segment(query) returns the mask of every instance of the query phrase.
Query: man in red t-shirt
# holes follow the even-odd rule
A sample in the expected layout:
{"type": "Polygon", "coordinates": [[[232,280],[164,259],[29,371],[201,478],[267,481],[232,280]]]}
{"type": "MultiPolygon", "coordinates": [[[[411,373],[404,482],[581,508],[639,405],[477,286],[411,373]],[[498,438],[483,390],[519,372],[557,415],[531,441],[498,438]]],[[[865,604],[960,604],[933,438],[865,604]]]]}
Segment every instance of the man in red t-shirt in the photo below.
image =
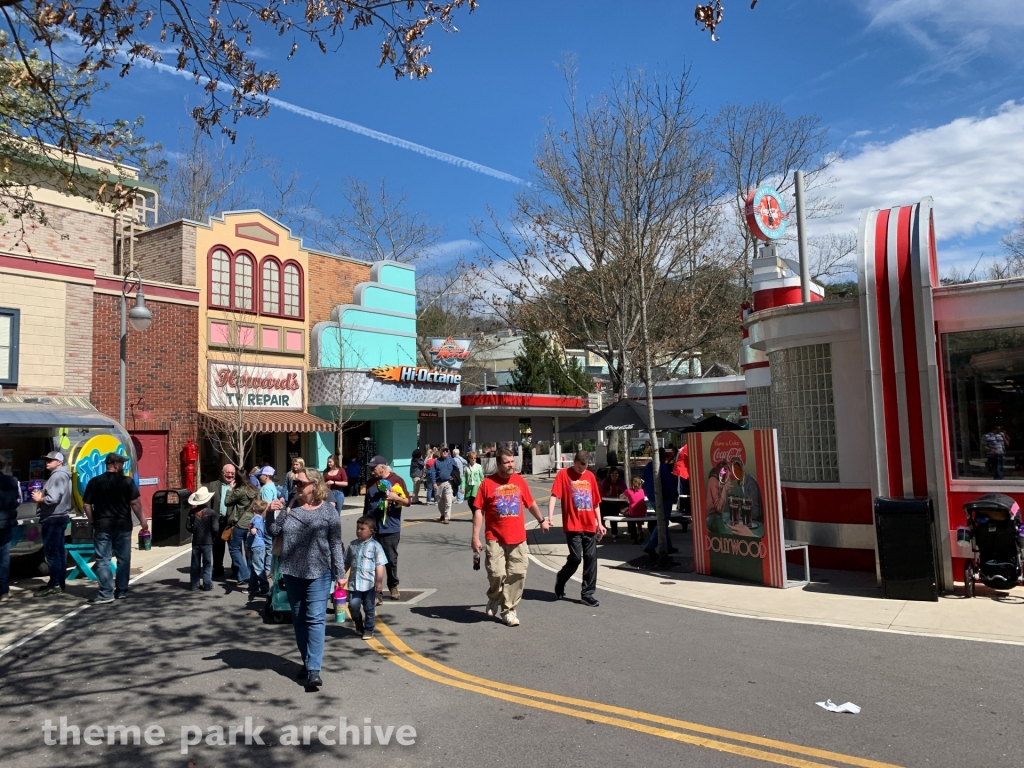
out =
{"type": "Polygon", "coordinates": [[[564,597],[566,584],[583,562],[583,584],[581,592],[582,603],[595,608],[600,602],[594,597],[597,577],[597,559],[596,546],[597,538],[607,533],[598,513],[601,497],[596,477],[588,468],[590,457],[588,452],[580,450],[575,456],[573,466],[561,470],[557,473],[551,492],[548,509],[548,523],[552,521],[556,499],[560,502],[563,528],[569,550],[566,562],[556,577],[555,594],[560,599],[564,597]]]}
{"type": "Polygon", "coordinates": [[[509,449],[499,448],[496,453],[497,472],[483,480],[477,493],[473,523],[472,550],[478,554],[484,547],[480,539],[481,528],[486,530],[486,569],[489,582],[487,615],[496,617],[508,626],[519,626],[519,621],[515,610],[523,594],[528,562],[524,509],[528,509],[541,524],[541,531],[549,531],[549,523],[543,517],[524,479],[514,472],[515,456],[509,449]]]}

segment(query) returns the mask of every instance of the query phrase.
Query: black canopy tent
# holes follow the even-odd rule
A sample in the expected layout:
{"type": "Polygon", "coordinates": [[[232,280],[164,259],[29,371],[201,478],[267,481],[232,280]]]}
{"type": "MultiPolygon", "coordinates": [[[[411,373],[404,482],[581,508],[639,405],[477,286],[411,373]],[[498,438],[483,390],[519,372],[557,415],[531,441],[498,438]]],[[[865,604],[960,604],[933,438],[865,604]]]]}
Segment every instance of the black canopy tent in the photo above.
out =
{"type": "Polygon", "coordinates": [[[732,422],[717,415],[713,415],[695,423],[691,426],[684,430],[684,432],[702,432],[725,431],[733,431],[745,429],[743,426],[732,422]]]}
{"type": "MultiPolygon", "coordinates": [[[[649,430],[648,411],[646,405],[634,400],[624,399],[616,402],[575,423],[562,431],[575,434],[611,430],[649,430]]],[[[673,430],[682,431],[694,425],[693,420],[686,417],[675,416],[663,411],[655,411],[655,428],[661,430],[673,430]]]]}

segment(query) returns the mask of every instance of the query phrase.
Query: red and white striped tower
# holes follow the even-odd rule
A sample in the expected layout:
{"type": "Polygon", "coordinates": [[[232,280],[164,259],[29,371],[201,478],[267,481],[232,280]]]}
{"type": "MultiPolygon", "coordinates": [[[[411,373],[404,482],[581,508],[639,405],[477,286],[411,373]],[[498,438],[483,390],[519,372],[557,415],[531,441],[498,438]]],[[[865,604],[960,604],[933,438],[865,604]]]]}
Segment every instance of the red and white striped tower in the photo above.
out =
{"type": "MultiPolygon", "coordinates": [[[[753,305],[745,301],[741,307],[741,314],[744,325],[742,331],[741,367],[745,377],[745,385],[748,392],[753,388],[770,386],[771,380],[768,359],[764,352],[751,348],[746,322],[750,314],[778,307],[801,303],[801,280],[798,266],[778,256],[776,245],[765,245],[760,247],[760,257],[753,259],[753,305]],[[787,271],[794,273],[787,277],[787,271]]],[[[811,302],[818,302],[824,299],[824,288],[812,282],[810,286],[811,302]]]]}

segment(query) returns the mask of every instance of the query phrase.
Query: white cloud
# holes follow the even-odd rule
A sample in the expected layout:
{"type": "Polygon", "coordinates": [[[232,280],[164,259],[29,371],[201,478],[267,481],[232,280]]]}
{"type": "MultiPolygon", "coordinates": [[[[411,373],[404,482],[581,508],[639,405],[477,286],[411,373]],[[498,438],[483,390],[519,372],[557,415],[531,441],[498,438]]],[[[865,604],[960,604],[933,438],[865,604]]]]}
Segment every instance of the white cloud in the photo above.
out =
{"type": "Polygon", "coordinates": [[[1006,229],[1024,214],[1024,197],[1019,193],[1024,176],[1024,103],[1007,102],[994,115],[959,118],[945,125],[913,133],[890,143],[869,143],[858,153],[835,164],[832,171],[838,180],[831,192],[843,206],[843,212],[828,222],[813,222],[808,230],[847,230],[856,227],[861,209],[914,203],[927,196],[934,197],[937,239],[969,236],[1006,229]]]}
{"type": "Polygon", "coordinates": [[[1019,63],[1019,41],[1015,31],[1024,30],[1024,3],[1019,0],[868,0],[862,7],[871,18],[869,29],[889,29],[903,34],[925,51],[930,62],[903,82],[934,80],[941,75],[959,72],[974,59],[983,56],[995,56],[1019,63]]]}

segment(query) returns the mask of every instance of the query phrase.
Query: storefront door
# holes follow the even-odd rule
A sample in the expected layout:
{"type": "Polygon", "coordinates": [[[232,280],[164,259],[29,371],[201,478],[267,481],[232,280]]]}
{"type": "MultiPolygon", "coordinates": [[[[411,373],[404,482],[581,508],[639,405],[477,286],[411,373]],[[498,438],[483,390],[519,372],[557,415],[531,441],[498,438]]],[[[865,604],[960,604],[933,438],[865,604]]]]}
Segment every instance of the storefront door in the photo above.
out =
{"type": "Polygon", "coordinates": [[[167,464],[168,434],[164,432],[132,432],[131,436],[137,457],[138,483],[144,512],[148,517],[152,517],[152,496],[158,490],[167,488],[167,464]]]}

